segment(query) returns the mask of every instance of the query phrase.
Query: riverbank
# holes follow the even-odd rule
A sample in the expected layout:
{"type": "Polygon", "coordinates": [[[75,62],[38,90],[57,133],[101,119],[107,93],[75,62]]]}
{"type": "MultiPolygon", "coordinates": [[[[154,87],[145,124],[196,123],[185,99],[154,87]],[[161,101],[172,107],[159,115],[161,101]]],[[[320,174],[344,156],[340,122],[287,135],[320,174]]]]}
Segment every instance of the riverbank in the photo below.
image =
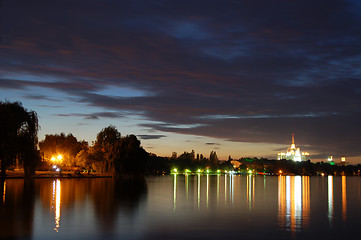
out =
{"type": "MultiPolygon", "coordinates": [[[[108,174],[85,173],[63,172],[45,171],[36,171],[34,176],[32,177],[35,178],[112,178],[112,176],[108,174]]],[[[22,171],[6,171],[6,178],[24,178],[24,172],[22,171]]]]}

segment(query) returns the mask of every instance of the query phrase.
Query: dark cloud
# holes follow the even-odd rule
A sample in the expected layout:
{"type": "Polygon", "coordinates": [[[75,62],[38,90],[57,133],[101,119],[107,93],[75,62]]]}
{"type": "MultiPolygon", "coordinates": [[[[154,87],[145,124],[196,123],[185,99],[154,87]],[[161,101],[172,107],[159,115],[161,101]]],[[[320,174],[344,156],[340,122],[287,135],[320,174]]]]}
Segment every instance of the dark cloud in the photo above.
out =
{"type": "MultiPolygon", "coordinates": [[[[24,98],[32,100],[42,100],[54,102],[59,101],[53,98],[47,97],[49,96],[39,95],[27,95],[25,96],[24,97],[24,98]]],[[[43,106],[47,107],[48,106],[42,105],[43,106]]]]}
{"type": "Polygon", "coordinates": [[[221,145],[218,143],[209,142],[207,143],[206,144],[206,145],[217,146],[221,145]]]}
{"type": "Polygon", "coordinates": [[[118,118],[125,117],[121,114],[112,112],[97,112],[99,113],[83,114],[79,113],[61,114],[56,114],[56,116],[63,117],[79,117],[84,118],[90,120],[96,120],[100,118],[118,118]]]}
{"type": "Polygon", "coordinates": [[[38,107],[47,108],[64,108],[64,106],[60,106],[46,105],[37,105],[38,107]]]}
{"type": "MultiPolygon", "coordinates": [[[[29,89],[36,87],[58,90],[89,106],[106,109],[103,113],[85,114],[64,114],[92,119],[122,117],[118,114],[106,111],[127,111],[157,123],[142,124],[156,130],[222,138],[232,141],[275,143],[288,143],[290,134],[295,132],[300,144],[309,145],[309,149],[324,155],[332,152],[336,155],[361,155],[359,135],[361,131],[359,126],[361,99],[361,6],[355,1],[332,0],[266,1],[170,1],[39,1],[26,1],[15,0],[3,2],[2,30],[2,45],[0,49],[0,88],[5,89],[29,89]],[[127,97],[99,94],[100,90],[110,87],[126,87],[141,90],[145,96],[127,97]],[[25,80],[25,75],[33,77],[25,80]]],[[[40,95],[44,100],[52,98],[42,94],[28,94],[29,99],[40,95]]]]}
{"type": "Polygon", "coordinates": [[[166,137],[165,135],[136,135],[142,139],[147,140],[149,140],[158,139],[166,137]]]}

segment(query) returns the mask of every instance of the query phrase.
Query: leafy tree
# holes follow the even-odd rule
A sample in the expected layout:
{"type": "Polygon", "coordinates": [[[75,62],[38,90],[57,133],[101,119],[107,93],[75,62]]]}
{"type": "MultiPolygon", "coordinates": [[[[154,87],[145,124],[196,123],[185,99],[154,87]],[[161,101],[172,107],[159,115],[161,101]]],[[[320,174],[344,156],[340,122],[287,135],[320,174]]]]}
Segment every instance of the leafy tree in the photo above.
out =
{"type": "Polygon", "coordinates": [[[95,161],[95,158],[93,154],[88,150],[89,151],[83,150],[82,150],[77,154],[76,159],[76,165],[85,169],[90,173],[90,172],[93,168],[93,165],[95,161]]]}
{"type": "Polygon", "coordinates": [[[37,149],[38,140],[37,135],[39,127],[38,124],[38,120],[36,112],[26,110],[20,102],[9,102],[0,102],[0,150],[1,172],[1,176],[3,179],[6,175],[6,170],[15,163],[16,160],[23,164],[25,175],[30,176],[35,173],[35,167],[40,161],[40,155],[37,149]]]}
{"type": "Polygon", "coordinates": [[[58,155],[62,155],[62,164],[66,166],[71,166],[75,165],[75,159],[78,153],[82,150],[87,150],[89,144],[85,141],[79,142],[76,137],[71,134],[66,135],[63,133],[59,134],[52,134],[46,135],[44,140],[39,143],[40,150],[43,154],[44,158],[47,160],[51,160],[52,157],[56,157],[58,155]]]}
{"type": "Polygon", "coordinates": [[[121,139],[121,135],[118,131],[115,126],[111,125],[103,129],[97,134],[97,138],[93,147],[93,151],[95,162],[94,164],[98,170],[98,171],[103,172],[112,172],[113,168],[114,154],[116,154],[112,151],[115,151],[114,146],[119,143],[121,139]]]}

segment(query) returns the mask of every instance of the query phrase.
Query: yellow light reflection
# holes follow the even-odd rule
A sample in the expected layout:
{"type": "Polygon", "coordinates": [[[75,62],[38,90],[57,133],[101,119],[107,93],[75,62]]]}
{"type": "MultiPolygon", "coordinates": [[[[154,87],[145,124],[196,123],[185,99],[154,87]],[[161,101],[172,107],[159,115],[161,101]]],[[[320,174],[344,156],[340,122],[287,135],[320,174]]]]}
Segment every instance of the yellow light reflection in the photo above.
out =
{"type": "Polygon", "coordinates": [[[250,212],[252,208],[254,204],[253,200],[254,202],[255,186],[254,175],[248,175],[247,178],[247,201],[250,212]]]}
{"type": "Polygon", "coordinates": [[[343,221],[347,220],[346,219],[347,204],[346,193],[346,176],[342,176],[342,213],[343,221]]]}
{"type": "Polygon", "coordinates": [[[57,180],[53,182],[53,203],[55,206],[53,207],[55,212],[55,226],[54,230],[57,232],[59,231],[60,225],[61,206],[61,183],[59,179],[57,179],[57,180]]]}
{"type": "Polygon", "coordinates": [[[304,227],[308,226],[310,218],[310,177],[308,176],[302,176],[302,222],[304,227]]]}
{"type": "Polygon", "coordinates": [[[293,176],[279,176],[278,181],[278,191],[279,211],[279,222],[282,227],[284,227],[293,232],[300,230],[302,226],[308,225],[309,220],[310,204],[310,198],[309,177],[293,176]]]}
{"type": "Polygon", "coordinates": [[[3,203],[5,203],[6,197],[6,179],[3,184],[3,195],[2,193],[3,197],[2,200],[3,198],[3,203]]]}
{"type": "Polygon", "coordinates": [[[279,221],[281,226],[285,226],[286,207],[286,203],[285,205],[286,199],[286,180],[285,176],[281,176],[281,174],[278,178],[278,200],[279,210],[278,208],[279,216],[279,221]]]}

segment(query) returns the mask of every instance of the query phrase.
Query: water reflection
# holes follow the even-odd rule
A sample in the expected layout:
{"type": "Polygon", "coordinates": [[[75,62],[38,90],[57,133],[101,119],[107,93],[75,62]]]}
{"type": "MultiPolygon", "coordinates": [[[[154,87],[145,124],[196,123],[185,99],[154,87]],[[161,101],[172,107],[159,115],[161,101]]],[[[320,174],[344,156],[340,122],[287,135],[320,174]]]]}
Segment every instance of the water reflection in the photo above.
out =
{"type": "Polygon", "coordinates": [[[346,190],[346,176],[342,176],[342,217],[343,221],[346,221],[347,202],[346,195],[347,191],[346,190]]]}
{"type": "Polygon", "coordinates": [[[2,204],[6,203],[5,202],[6,197],[5,199],[6,193],[6,180],[2,181],[1,182],[1,186],[0,190],[1,188],[2,200],[2,204]]]}
{"type": "Polygon", "coordinates": [[[120,214],[129,218],[133,217],[136,209],[138,209],[140,203],[145,197],[147,193],[147,186],[145,182],[139,182],[115,181],[111,179],[99,179],[96,181],[90,181],[91,186],[90,197],[93,199],[96,218],[98,222],[97,225],[103,233],[113,232],[120,214]]]}
{"type": "Polygon", "coordinates": [[[38,179],[27,183],[22,179],[9,179],[0,183],[0,239],[66,239],[69,235],[73,239],[188,239],[218,239],[222,238],[233,239],[245,237],[257,239],[337,239],[348,238],[358,230],[357,225],[361,220],[361,195],[357,194],[361,189],[361,179],[357,177],[332,177],[268,176],[182,175],[149,177],[146,185],[142,183],[115,182],[111,179],[38,179]],[[310,187],[312,187],[312,196],[310,196],[310,187]],[[309,207],[312,199],[312,209],[309,207]]]}
{"type": "Polygon", "coordinates": [[[254,206],[254,202],[255,188],[255,184],[254,175],[248,175],[247,180],[247,201],[250,212],[254,206]]]}
{"type": "Polygon", "coordinates": [[[59,231],[60,225],[60,218],[61,200],[61,183],[59,179],[53,181],[53,186],[52,205],[52,209],[54,209],[55,215],[55,225],[54,229],[57,233],[59,231]]]}
{"type": "Polygon", "coordinates": [[[0,239],[15,239],[14,235],[20,238],[28,238],[32,235],[33,227],[34,210],[35,200],[35,189],[33,180],[16,179],[12,180],[0,180],[0,191],[2,195],[0,203],[0,239]]]}
{"type": "MultiPolygon", "coordinates": [[[[239,206],[243,196],[246,197],[245,202],[246,200],[248,210],[250,211],[255,207],[256,181],[257,176],[253,175],[243,177],[229,174],[225,175],[214,175],[206,174],[204,175],[200,174],[192,175],[184,174],[186,175],[172,174],[172,205],[173,211],[178,211],[178,202],[182,202],[182,205],[186,200],[186,205],[190,206],[194,203],[196,207],[199,211],[202,207],[207,208],[212,208],[214,203],[215,206],[221,206],[222,203],[225,206],[239,206]],[[245,194],[240,193],[241,188],[246,188],[245,194]],[[246,180],[243,183],[242,179],[246,180]]],[[[263,187],[265,183],[264,177],[262,177],[263,187]]],[[[264,188],[262,192],[265,192],[264,188]]]]}
{"type": "Polygon", "coordinates": [[[334,209],[333,191],[333,176],[329,175],[328,178],[328,216],[330,227],[332,226],[333,215],[334,209]]]}
{"type": "Polygon", "coordinates": [[[297,231],[304,227],[308,225],[309,218],[310,204],[310,196],[309,181],[309,177],[305,176],[279,176],[278,191],[279,217],[280,226],[293,231],[297,231]]]}
{"type": "Polygon", "coordinates": [[[176,210],[176,206],[177,190],[177,174],[174,174],[174,178],[173,183],[174,181],[173,185],[174,183],[173,190],[173,203],[174,201],[173,208],[174,212],[176,210]]]}

